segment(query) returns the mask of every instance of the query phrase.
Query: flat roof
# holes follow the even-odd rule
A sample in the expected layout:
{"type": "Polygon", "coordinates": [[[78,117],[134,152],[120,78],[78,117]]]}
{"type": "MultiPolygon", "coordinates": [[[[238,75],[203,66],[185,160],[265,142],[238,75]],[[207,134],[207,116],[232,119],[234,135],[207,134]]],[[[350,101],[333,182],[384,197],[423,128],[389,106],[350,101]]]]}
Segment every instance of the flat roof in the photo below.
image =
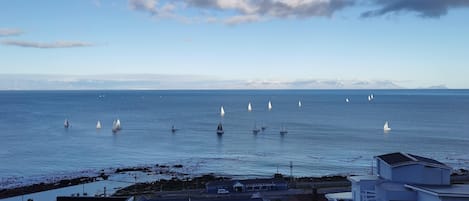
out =
{"type": "Polygon", "coordinates": [[[364,175],[362,176],[348,176],[347,179],[352,182],[369,181],[378,180],[379,178],[378,176],[374,175],[364,175]]]}
{"type": "Polygon", "coordinates": [[[353,197],[352,192],[341,192],[339,193],[333,193],[327,194],[324,196],[328,199],[343,200],[352,200],[353,197]]]}
{"type": "Polygon", "coordinates": [[[406,185],[404,186],[414,190],[424,192],[435,196],[444,197],[456,197],[469,198],[469,185],[467,184],[455,184],[453,185],[406,185]]]}
{"type": "Polygon", "coordinates": [[[375,157],[394,167],[405,165],[416,164],[426,165],[434,167],[442,168],[447,169],[451,169],[450,167],[445,164],[433,159],[428,158],[411,154],[399,152],[394,152],[396,153],[392,153],[376,156],[375,157]]]}

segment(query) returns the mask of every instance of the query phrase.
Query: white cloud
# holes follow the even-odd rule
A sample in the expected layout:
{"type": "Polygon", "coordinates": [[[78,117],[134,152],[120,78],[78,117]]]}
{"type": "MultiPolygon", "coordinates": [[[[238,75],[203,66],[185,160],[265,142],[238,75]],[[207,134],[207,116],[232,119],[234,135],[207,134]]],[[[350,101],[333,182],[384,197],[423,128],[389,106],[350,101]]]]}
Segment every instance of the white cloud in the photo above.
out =
{"type": "Polygon", "coordinates": [[[13,46],[23,47],[36,48],[64,48],[81,47],[94,46],[94,44],[85,42],[75,41],[60,41],[48,43],[36,42],[25,41],[13,40],[8,40],[0,42],[4,45],[13,46]]]}
{"type": "Polygon", "coordinates": [[[187,19],[192,19],[192,21],[200,21],[200,19],[210,19],[201,21],[216,22],[222,22],[230,25],[243,23],[254,22],[274,18],[298,18],[321,17],[330,17],[337,11],[353,4],[355,0],[176,0],[164,3],[157,0],[129,0],[130,9],[148,12],[158,18],[187,19]],[[177,10],[192,10],[196,12],[177,12],[177,10]],[[192,13],[191,15],[186,13],[192,13]]]}
{"type": "Polygon", "coordinates": [[[129,5],[131,9],[136,10],[144,11],[149,12],[153,14],[157,12],[156,7],[156,6],[158,2],[157,0],[129,0],[129,5]]]}
{"type": "Polygon", "coordinates": [[[18,29],[17,29],[1,28],[0,29],[0,37],[3,36],[14,36],[19,35],[23,33],[23,31],[18,29]]]}
{"type": "Polygon", "coordinates": [[[256,15],[237,15],[239,16],[235,16],[225,19],[225,21],[224,21],[226,24],[233,25],[244,23],[253,22],[259,21],[261,19],[260,16],[256,15]]]}

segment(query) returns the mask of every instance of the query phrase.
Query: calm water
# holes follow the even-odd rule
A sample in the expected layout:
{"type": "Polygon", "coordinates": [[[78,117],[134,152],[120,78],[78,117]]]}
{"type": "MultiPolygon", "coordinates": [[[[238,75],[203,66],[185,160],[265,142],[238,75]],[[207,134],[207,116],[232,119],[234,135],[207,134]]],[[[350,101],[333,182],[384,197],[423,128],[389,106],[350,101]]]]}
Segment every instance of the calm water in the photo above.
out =
{"type": "Polygon", "coordinates": [[[60,172],[70,172],[88,169],[163,163],[198,166],[194,173],[211,172],[241,175],[269,175],[278,171],[289,174],[288,162],[293,161],[295,175],[318,175],[342,173],[367,173],[370,169],[372,156],[389,152],[402,151],[435,158],[455,167],[469,167],[469,90],[305,90],[295,91],[265,90],[261,91],[33,91],[0,91],[0,177],[50,175],[60,172]],[[115,135],[111,131],[112,120],[120,117],[123,130],[115,135]],[[217,137],[215,130],[219,121],[224,123],[225,133],[222,137],[217,137]],[[255,136],[251,131],[257,121],[258,126],[264,125],[269,128],[255,136]],[[393,130],[389,133],[383,133],[383,123],[388,120],[393,130]],[[65,118],[70,119],[72,127],[64,130],[63,123],[65,118]],[[279,133],[282,124],[290,131],[282,137],[279,133]],[[218,111],[223,104],[226,114],[222,120],[218,111]],[[366,97],[373,92],[376,98],[370,104],[366,97]],[[173,124],[181,130],[172,135],[170,129],[173,124]],[[98,131],[94,128],[98,119],[104,127],[98,131]],[[268,112],[267,101],[272,100],[273,110],[268,112]],[[247,103],[252,102],[253,112],[247,112],[247,103]],[[350,98],[350,103],[345,103],[345,98],[350,98]],[[300,99],[303,107],[297,107],[300,99]]]}

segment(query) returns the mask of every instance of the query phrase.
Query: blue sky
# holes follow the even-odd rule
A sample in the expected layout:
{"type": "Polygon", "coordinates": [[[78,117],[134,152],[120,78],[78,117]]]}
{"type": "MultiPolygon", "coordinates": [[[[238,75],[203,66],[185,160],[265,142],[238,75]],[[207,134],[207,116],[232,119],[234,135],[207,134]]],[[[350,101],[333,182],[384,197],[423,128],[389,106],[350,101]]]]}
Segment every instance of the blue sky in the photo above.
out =
{"type": "MultiPolygon", "coordinates": [[[[28,75],[32,74],[53,75],[74,75],[82,78],[88,75],[165,75],[204,78],[204,80],[250,82],[289,83],[313,80],[364,81],[388,81],[405,88],[411,88],[444,85],[450,88],[469,88],[469,83],[466,78],[469,73],[469,2],[450,0],[240,0],[104,0],[30,1],[0,1],[0,66],[2,74],[28,75]]],[[[228,84],[219,88],[231,88],[228,84]]]]}

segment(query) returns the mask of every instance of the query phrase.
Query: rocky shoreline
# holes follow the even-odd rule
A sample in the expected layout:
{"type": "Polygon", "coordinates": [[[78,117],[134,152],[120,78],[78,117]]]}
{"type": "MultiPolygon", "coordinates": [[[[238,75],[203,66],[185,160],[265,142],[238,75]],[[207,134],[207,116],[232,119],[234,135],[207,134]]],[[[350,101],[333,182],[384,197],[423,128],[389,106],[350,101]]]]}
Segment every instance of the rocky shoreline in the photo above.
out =
{"type": "MultiPolygon", "coordinates": [[[[79,173],[74,176],[58,176],[47,178],[43,178],[42,181],[25,185],[22,185],[10,187],[4,187],[0,188],[0,199],[45,191],[67,187],[77,185],[106,180],[113,175],[140,172],[149,175],[163,175],[169,177],[179,177],[188,176],[182,170],[183,166],[179,164],[170,166],[171,165],[161,165],[157,164],[155,165],[147,166],[125,167],[116,168],[102,169],[98,171],[90,172],[79,173]]],[[[3,186],[10,186],[13,181],[7,180],[3,186]]]]}
{"type": "MultiPolygon", "coordinates": [[[[126,167],[101,170],[93,175],[83,176],[79,176],[72,178],[64,178],[51,182],[41,182],[28,185],[9,188],[0,189],[0,199],[6,198],[56,189],[93,182],[107,180],[110,176],[118,174],[126,174],[138,172],[144,173],[150,175],[164,175],[170,179],[160,179],[152,181],[135,183],[116,191],[113,195],[122,196],[149,193],[163,191],[173,191],[182,190],[201,189],[205,188],[205,183],[212,181],[229,180],[233,178],[226,176],[217,176],[214,174],[206,174],[199,176],[194,176],[184,173],[182,165],[157,165],[149,166],[126,167]]],[[[305,177],[295,178],[295,185],[301,188],[301,185],[307,183],[309,187],[312,182],[318,184],[325,183],[337,182],[343,185],[347,185],[346,175],[336,176],[310,177],[305,177]]],[[[469,171],[464,169],[457,169],[451,176],[452,183],[469,183],[469,171]]],[[[280,175],[274,175],[274,177],[291,181],[291,178],[280,175]]]]}

